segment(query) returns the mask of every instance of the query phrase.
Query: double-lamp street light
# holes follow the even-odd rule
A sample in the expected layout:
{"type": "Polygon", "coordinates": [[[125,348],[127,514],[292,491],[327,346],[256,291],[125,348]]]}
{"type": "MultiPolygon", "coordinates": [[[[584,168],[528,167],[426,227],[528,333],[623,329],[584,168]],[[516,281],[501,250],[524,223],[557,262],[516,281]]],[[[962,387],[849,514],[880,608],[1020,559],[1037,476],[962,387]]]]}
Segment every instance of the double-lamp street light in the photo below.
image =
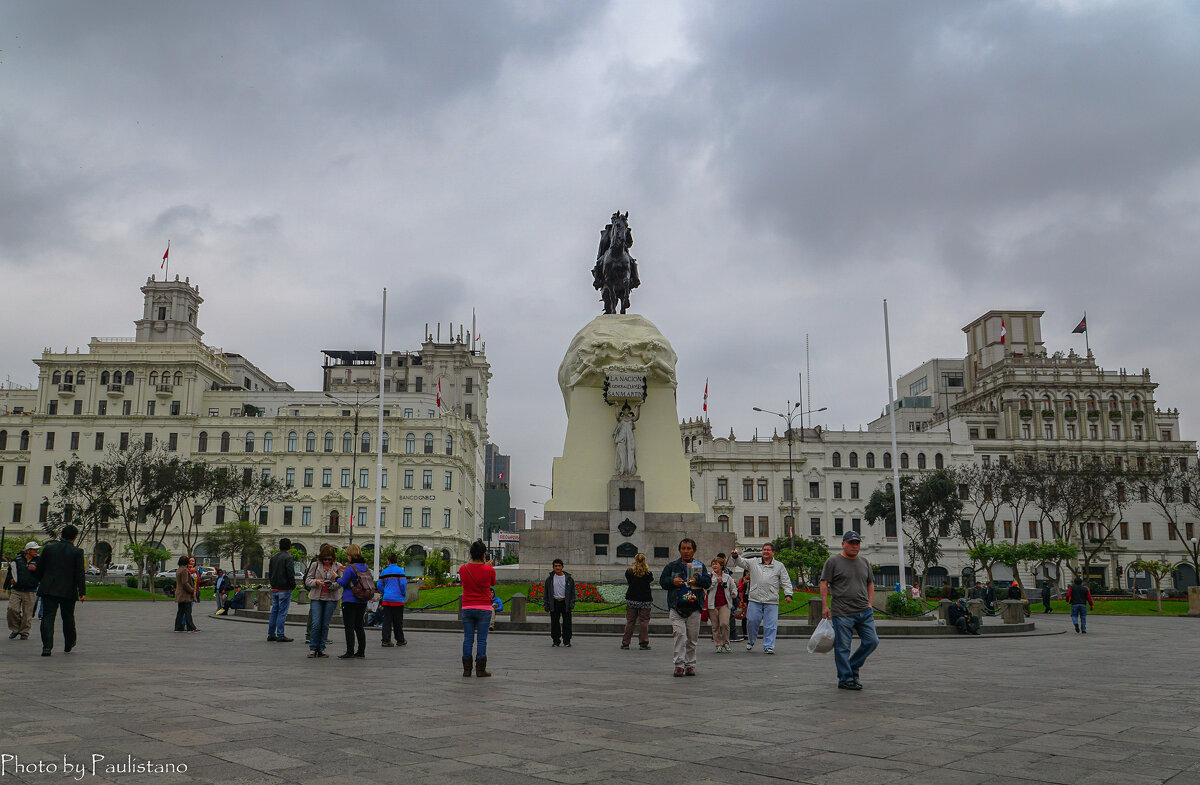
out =
{"type": "MultiPolygon", "coordinates": [[[[354,423],[351,444],[352,462],[351,485],[351,495],[349,515],[349,543],[353,545],[353,538],[357,483],[357,455],[360,448],[360,437],[359,428],[360,410],[362,406],[376,400],[381,396],[377,394],[365,400],[360,400],[360,395],[356,390],[356,400],[353,404],[342,400],[327,392],[323,394],[336,403],[354,409],[354,423]]],[[[376,444],[377,449],[382,450],[382,444],[376,444]]]]}
{"type": "MultiPolygon", "coordinates": [[[[821,407],[817,409],[805,411],[798,411],[802,405],[799,401],[793,404],[789,399],[785,413],[776,412],[758,407],[753,407],[754,411],[778,416],[786,422],[786,435],[788,447],[788,478],[791,525],[789,529],[789,536],[791,547],[794,548],[794,531],[796,523],[796,514],[795,503],[796,491],[794,486],[793,465],[793,420],[799,417],[802,429],[804,415],[826,411],[828,407],[821,407]]],[[[800,439],[803,440],[803,432],[800,439]]]]}

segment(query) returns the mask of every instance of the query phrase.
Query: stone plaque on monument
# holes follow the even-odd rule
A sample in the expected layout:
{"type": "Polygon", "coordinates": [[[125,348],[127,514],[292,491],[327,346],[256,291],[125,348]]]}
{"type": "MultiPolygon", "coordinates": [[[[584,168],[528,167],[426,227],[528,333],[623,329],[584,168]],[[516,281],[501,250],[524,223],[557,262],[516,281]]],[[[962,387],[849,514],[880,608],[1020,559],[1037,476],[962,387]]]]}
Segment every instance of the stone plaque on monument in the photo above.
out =
{"type": "Polygon", "coordinates": [[[632,543],[627,542],[621,544],[617,547],[616,554],[617,558],[634,558],[639,552],[637,546],[632,543]]]}
{"type": "Polygon", "coordinates": [[[646,400],[646,374],[614,373],[610,372],[605,375],[604,388],[605,401],[610,404],[633,401],[640,402],[646,400]]]}

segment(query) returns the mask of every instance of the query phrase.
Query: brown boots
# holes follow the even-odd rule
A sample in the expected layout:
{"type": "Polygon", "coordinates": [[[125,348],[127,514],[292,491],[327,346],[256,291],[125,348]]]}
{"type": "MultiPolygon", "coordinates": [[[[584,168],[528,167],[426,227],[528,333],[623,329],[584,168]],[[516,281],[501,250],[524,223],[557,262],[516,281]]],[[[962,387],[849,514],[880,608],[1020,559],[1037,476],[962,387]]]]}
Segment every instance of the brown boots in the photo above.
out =
{"type": "Polygon", "coordinates": [[[480,657],[475,660],[476,677],[490,677],[492,674],[486,670],[487,662],[487,657],[480,657]]]}
{"type": "Polygon", "coordinates": [[[463,672],[463,677],[470,677],[472,674],[472,668],[473,660],[470,658],[462,658],[463,672]]]}

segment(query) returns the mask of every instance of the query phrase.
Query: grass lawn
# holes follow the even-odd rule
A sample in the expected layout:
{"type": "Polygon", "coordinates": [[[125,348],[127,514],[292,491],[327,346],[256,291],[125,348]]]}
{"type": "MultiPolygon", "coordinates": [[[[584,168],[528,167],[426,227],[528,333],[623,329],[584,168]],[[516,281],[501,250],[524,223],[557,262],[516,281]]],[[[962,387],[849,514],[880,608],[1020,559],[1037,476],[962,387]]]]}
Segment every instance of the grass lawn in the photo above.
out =
{"type": "MultiPolygon", "coordinates": [[[[151,599],[151,592],[114,584],[88,584],[86,591],[87,601],[122,601],[137,600],[146,601],[151,599]]],[[[160,594],[157,599],[166,602],[173,602],[173,597],[167,597],[160,594]]]]}
{"type": "MultiPolygon", "coordinates": [[[[1107,599],[1095,600],[1095,610],[1089,610],[1089,614],[1102,615],[1115,615],[1174,616],[1186,613],[1188,609],[1187,600],[1175,599],[1164,599],[1162,603],[1163,609],[1161,613],[1157,610],[1157,599],[1131,599],[1107,599]]],[[[1069,614],[1071,605],[1060,601],[1051,601],[1051,613],[1069,614]]],[[[1043,607],[1039,598],[1030,606],[1034,616],[1042,612],[1043,607]]]]}
{"type": "MultiPolygon", "coordinates": [[[[457,600],[461,595],[461,587],[441,587],[434,589],[422,589],[415,607],[445,603],[451,600],[457,600]]],[[[602,604],[583,602],[576,602],[574,613],[588,613],[597,612],[624,616],[624,606],[609,609],[610,604],[602,604]],[[601,608],[609,608],[601,612],[601,608]]],[[[781,602],[781,614],[791,610],[795,611],[792,615],[806,615],[805,606],[811,593],[797,591],[791,603],[781,602]]],[[[517,593],[528,594],[529,585],[519,584],[501,584],[496,587],[497,595],[505,602],[506,613],[510,597],[517,593]]],[[[541,612],[542,606],[529,606],[529,612],[541,612]]],[[[445,605],[446,610],[456,609],[456,605],[445,605]]]]}

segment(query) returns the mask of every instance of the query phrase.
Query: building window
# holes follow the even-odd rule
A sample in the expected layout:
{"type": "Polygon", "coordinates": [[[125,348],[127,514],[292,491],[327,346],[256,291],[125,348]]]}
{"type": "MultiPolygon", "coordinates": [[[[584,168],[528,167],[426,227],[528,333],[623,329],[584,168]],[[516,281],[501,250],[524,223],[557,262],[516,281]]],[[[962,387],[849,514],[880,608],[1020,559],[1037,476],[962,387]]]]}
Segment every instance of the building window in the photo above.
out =
{"type": "Polygon", "coordinates": [[[412,528],[412,508],[407,507],[402,510],[402,527],[407,528],[412,528]]]}
{"type": "Polygon", "coordinates": [[[97,432],[95,435],[95,445],[94,450],[102,450],[104,445],[104,436],[103,432],[97,432]]]}
{"type": "MultiPolygon", "coordinates": [[[[414,410],[411,408],[405,408],[403,415],[406,418],[412,418],[414,415],[414,410]]],[[[401,392],[405,391],[405,383],[401,382],[400,389],[401,392]]]]}
{"type": "Polygon", "coordinates": [[[263,437],[263,453],[269,453],[273,451],[273,437],[271,432],[266,432],[263,437]]]}
{"type": "Polygon", "coordinates": [[[406,469],[404,472],[403,489],[414,489],[414,471],[410,469],[406,469]]]}
{"type": "Polygon", "coordinates": [[[850,482],[850,499],[860,499],[860,486],[859,482],[850,482]]]}
{"type": "Polygon", "coordinates": [[[26,466],[16,466],[16,473],[15,484],[22,487],[25,483],[26,471],[26,466]]]}
{"type": "Polygon", "coordinates": [[[743,501],[753,501],[753,480],[748,478],[743,480],[743,501]]]}
{"type": "Polygon", "coordinates": [[[154,440],[152,433],[148,432],[144,434],[143,443],[143,448],[148,451],[152,449],[154,440]]]}
{"type": "Polygon", "coordinates": [[[314,476],[314,468],[305,468],[303,478],[303,486],[308,488],[313,486],[314,476]]]}
{"type": "Polygon", "coordinates": [[[168,451],[176,451],[178,446],[178,433],[168,433],[168,443],[167,447],[168,451]]]}
{"type": "Polygon", "coordinates": [[[415,434],[410,433],[405,436],[405,454],[415,454],[415,434]]]}
{"type": "Polygon", "coordinates": [[[14,503],[13,506],[12,520],[10,521],[13,523],[20,523],[22,518],[22,503],[14,503]]]}
{"type": "Polygon", "coordinates": [[[423,377],[418,376],[414,378],[414,391],[418,393],[423,392],[423,377]]]}
{"type": "Polygon", "coordinates": [[[332,470],[329,468],[324,468],[322,471],[322,487],[327,488],[332,487],[332,470]]]}
{"type": "MultiPolygon", "coordinates": [[[[70,436],[69,445],[69,449],[74,451],[79,449],[79,440],[80,432],[71,432],[70,436]]],[[[0,449],[4,449],[2,445],[0,445],[0,449]]]]}
{"type": "Polygon", "coordinates": [[[1012,521],[1006,519],[1003,523],[1004,538],[1012,538],[1012,521]]]}
{"type": "Polygon", "coordinates": [[[385,468],[381,470],[381,488],[386,489],[388,486],[388,469],[385,468]]]}
{"type": "Polygon", "coordinates": [[[889,451],[883,454],[883,468],[888,469],[892,468],[892,457],[889,451]]]}
{"type": "Polygon", "coordinates": [[[969,428],[969,439],[974,440],[978,440],[980,436],[980,432],[978,427],[969,428]]]}
{"type": "Polygon", "coordinates": [[[1190,540],[1195,537],[1194,527],[1194,523],[1189,522],[1185,524],[1185,535],[1188,540],[1190,540]]]}
{"type": "Polygon", "coordinates": [[[451,511],[449,508],[445,508],[443,514],[443,529],[447,529],[451,528],[451,511]]]}
{"type": "Polygon", "coordinates": [[[815,537],[821,535],[821,519],[818,517],[810,517],[810,534],[815,537]]]}
{"type": "Polygon", "coordinates": [[[875,457],[873,452],[867,452],[865,455],[865,467],[869,469],[875,468],[875,457]]]}
{"type": "Polygon", "coordinates": [[[433,470],[423,470],[422,477],[422,490],[431,490],[433,486],[432,478],[433,470]]]}
{"type": "Polygon", "coordinates": [[[744,537],[754,537],[754,516],[744,516],[744,537]]]}
{"type": "Polygon", "coordinates": [[[764,538],[769,538],[770,535],[769,530],[769,516],[759,516],[758,521],[758,536],[764,538]]]}
{"type": "Polygon", "coordinates": [[[360,439],[360,452],[365,453],[370,453],[370,437],[368,432],[362,432],[360,439]]]}
{"type": "Polygon", "coordinates": [[[421,515],[421,528],[431,528],[431,508],[422,508],[421,515]]]}
{"type": "Polygon", "coordinates": [[[285,471],[285,487],[291,488],[294,487],[295,479],[295,468],[287,468],[285,471]]]}
{"type": "Polygon", "coordinates": [[[389,453],[390,449],[390,438],[389,434],[385,431],[382,435],[381,440],[381,451],[385,454],[389,453]]]}
{"type": "Polygon", "coordinates": [[[170,404],[169,412],[171,416],[178,416],[181,411],[181,405],[179,401],[172,401],[170,404]]]}
{"type": "Polygon", "coordinates": [[[434,438],[431,433],[427,433],[424,438],[424,454],[433,454],[434,448],[434,438]]]}
{"type": "Polygon", "coordinates": [[[229,432],[222,432],[220,439],[220,453],[228,453],[230,448],[230,436],[229,432]]]}
{"type": "Polygon", "coordinates": [[[380,529],[386,528],[386,507],[381,506],[379,510],[379,525],[380,529]]]}
{"type": "Polygon", "coordinates": [[[1066,438],[1069,440],[1074,440],[1077,436],[1076,432],[1076,428],[1073,424],[1069,424],[1065,426],[1066,428],[1066,438]]]}
{"type": "Polygon", "coordinates": [[[919,470],[923,470],[927,468],[927,464],[926,457],[924,453],[918,453],[917,458],[917,467],[919,470]]]}
{"type": "Polygon", "coordinates": [[[909,463],[909,457],[906,451],[900,454],[900,469],[906,469],[910,468],[909,463]]]}
{"type": "Polygon", "coordinates": [[[349,488],[351,484],[351,471],[348,467],[341,470],[341,488],[349,488]]]}
{"type": "Polygon", "coordinates": [[[306,527],[311,526],[311,506],[302,506],[301,522],[301,526],[306,527]]]}
{"type": "Polygon", "coordinates": [[[52,470],[52,466],[43,466],[42,483],[44,485],[49,485],[51,482],[52,470]]]}
{"type": "Polygon", "coordinates": [[[359,487],[364,488],[369,488],[369,469],[364,468],[359,470],[359,487]]]}
{"type": "Polygon", "coordinates": [[[260,527],[266,527],[268,524],[268,508],[264,507],[261,507],[258,512],[258,523],[260,527]]]}
{"type": "Polygon", "coordinates": [[[217,505],[215,509],[214,518],[215,525],[222,525],[225,521],[225,505],[217,505]]]}
{"type": "Polygon", "coordinates": [[[1151,523],[1147,522],[1142,523],[1143,537],[1144,540],[1152,540],[1151,523]]]}
{"type": "Polygon", "coordinates": [[[840,517],[834,517],[834,536],[840,536],[844,534],[844,519],[840,517]]]}
{"type": "Polygon", "coordinates": [[[465,387],[465,393],[470,395],[473,391],[473,377],[465,377],[464,381],[465,387]]]}
{"type": "Polygon", "coordinates": [[[815,481],[809,483],[809,499],[816,499],[820,498],[820,483],[815,481]]]}
{"type": "Polygon", "coordinates": [[[1171,430],[1161,430],[1160,433],[1160,440],[1166,442],[1171,441],[1171,430]]]}
{"type": "Polygon", "coordinates": [[[47,432],[45,442],[45,450],[53,450],[55,441],[55,432],[47,432]]]}
{"type": "MultiPolygon", "coordinates": [[[[1118,526],[1119,530],[1119,536],[1121,540],[1129,540],[1129,530],[1128,523],[1124,521],[1121,521],[1118,526]]],[[[1056,530],[1055,535],[1058,536],[1056,530]]],[[[1057,529],[1057,524],[1055,524],[1056,529],[1057,529]]]]}
{"type": "Polygon", "coordinates": [[[838,481],[833,482],[833,499],[839,499],[843,498],[842,493],[842,482],[838,481]]]}
{"type": "Polygon", "coordinates": [[[77,399],[73,403],[73,415],[82,415],[82,400],[77,399]]]}
{"type": "Polygon", "coordinates": [[[293,506],[285,506],[283,512],[283,526],[288,527],[292,526],[293,522],[293,506]]]}
{"type": "Polygon", "coordinates": [[[349,453],[353,451],[353,435],[349,432],[344,432],[342,439],[342,453],[349,453]]]}
{"type": "Polygon", "coordinates": [[[306,444],[305,451],[311,453],[316,451],[316,436],[314,432],[310,431],[306,434],[306,444]]]}
{"type": "Polygon", "coordinates": [[[859,467],[858,456],[856,452],[850,452],[848,458],[849,468],[855,468],[859,467]]]}
{"type": "Polygon", "coordinates": [[[323,451],[327,453],[332,453],[334,446],[334,437],[332,432],[328,431],[324,434],[323,441],[323,451]]]}
{"type": "Polygon", "coordinates": [[[156,412],[156,401],[148,401],[146,405],[146,412],[147,416],[154,416],[156,412]]]}
{"type": "Polygon", "coordinates": [[[287,451],[293,453],[297,451],[298,441],[297,433],[294,431],[290,431],[287,437],[287,451]]]}
{"type": "Polygon", "coordinates": [[[717,501],[723,501],[728,500],[728,479],[723,477],[717,479],[717,501]]]}
{"type": "Polygon", "coordinates": [[[453,471],[446,471],[444,474],[444,490],[448,491],[452,490],[453,476],[453,471]]]}
{"type": "Polygon", "coordinates": [[[836,468],[840,468],[842,464],[841,461],[841,456],[840,452],[834,451],[831,456],[831,460],[832,466],[836,468]]]}
{"type": "Polygon", "coordinates": [[[1120,440],[1120,427],[1117,425],[1111,425],[1111,438],[1114,440],[1120,440]]]}
{"type": "Polygon", "coordinates": [[[757,480],[758,494],[758,501],[769,501],[768,486],[768,482],[764,477],[757,480]]]}
{"type": "Polygon", "coordinates": [[[255,437],[254,432],[247,432],[245,435],[245,441],[244,452],[249,453],[254,453],[255,437]]]}
{"type": "Polygon", "coordinates": [[[725,515],[718,516],[718,521],[719,527],[721,532],[730,532],[729,526],[730,526],[729,516],[725,515]]]}
{"type": "Polygon", "coordinates": [[[1167,526],[1168,534],[1168,539],[1172,541],[1177,541],[1177,532],[1175,527],[1168,522],[1167,526]]]}
{"type": "Polygon", "coordinates": [[[793,500],[793,482],[792,478],[785,478],[783,481],[783,501],[789,501],[793,500]]]}

